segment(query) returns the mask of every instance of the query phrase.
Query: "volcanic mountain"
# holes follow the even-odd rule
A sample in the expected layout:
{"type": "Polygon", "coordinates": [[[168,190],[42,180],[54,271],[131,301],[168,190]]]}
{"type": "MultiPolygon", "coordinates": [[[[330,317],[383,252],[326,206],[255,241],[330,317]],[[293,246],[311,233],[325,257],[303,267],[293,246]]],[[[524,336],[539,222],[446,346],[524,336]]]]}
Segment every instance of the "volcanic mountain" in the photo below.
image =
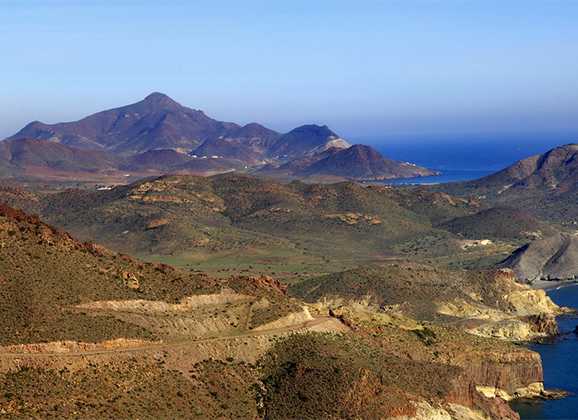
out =
{"type": "Polygon", "coordinates": [[[30,138],[48,140],[71,146],[88,149],[103,149],[128,154],[166,148],[180,148],[191,150],[206,140],[223,135],[229,130],[235,130],[239,128],[237,124],[218,121],[208,117],[201,111],[184,107],[162,93],[152,93],[142,101],[129,105],[96,113],[78,121],[54,124],[46,124],[37,121],[29,124],[13,136],[10,139],[30,138]]]}
{"type": "Polygon", "coordinates": [[[333,153],[318,161],[301,171],[302,175],[329,175],[340,176],[350,178],[371,179],[421,176],[434,175],[435,173],[427,169],[419,167],[415,165],[384,158],[378,151],[369,146],[363,145],[355,145],[348,148],[333,153]]]}
{"type": "Polygon", "coordinates": [[[348,148],[350,146],[348,142],[340,137],[326,126],[312,125],[304,125],[294,129],[283,135],[273,144],[269,150],[269,155],[278,158],[294,158],[306,155],[310,155],[322,152],[332,147],[342,149],[348,148]]]}
{"type": "Polygon", "coordinates": [[[274,156],[299,157],[307,153],[315,153],[330,147],[349,147],[348,143],[325,126],[305,125],[282,135],[255,122],[242,126],[234,123],[218,121],[207,116],[202,111],[192,109],[181,105],[163,93],[152,93],[143,100],[133,104],[96,113],[77,121],[53,124],[47,124],[36,121],[29,124],[8,139],[27,139],[48,140],[79,148],[115,151],[128,155],[159,149],[172,149],[189,152],[193,155],[206,156],[216,155],[250,162],[262,159],[266,156],[274,156]]]}
{"type": "Polygon", "coordinates": [[[310,154],[304,157],[292,160],[278,167],[264,167],[261,172],[266,175],[281,177],[311,178],[334,177],[349,179],[379,179],[402,178],[435,175],[435,172],[409,163],[397,161],[385,158],[374,148],[364,145],[356,145],[346,148],[340,148],[332,147],[315,154],[310,154]]]}

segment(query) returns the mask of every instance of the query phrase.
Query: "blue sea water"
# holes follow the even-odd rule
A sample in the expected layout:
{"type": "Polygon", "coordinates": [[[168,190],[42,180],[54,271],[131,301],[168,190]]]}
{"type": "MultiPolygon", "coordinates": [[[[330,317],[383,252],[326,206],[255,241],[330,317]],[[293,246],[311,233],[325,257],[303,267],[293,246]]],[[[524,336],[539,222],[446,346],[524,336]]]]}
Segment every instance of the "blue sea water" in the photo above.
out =
{"type": "Polygon", "coordinates": [[[435,176],[431,176],[411,178],[407,178],[388,180],[383,182],[389,185],[418,185],[437,184],[472,180],[481,178],[495,172],[491,170],[458,170],[444,169],[442,170],[437,170],[442,174],[435,176]]]}
{"type": "MultiPolygon", "coordinates": [[[[566,399],[556,400],[521,402],[511,405],[518,412],[523,420],[530,419],[542,419],[546,420],[557,419],[578,419],[578,336],[573,332],[578,324],[578,316],[564,316],[557,319],[563,336],[548,344],[535,344],[530,347],[540,353],[543,362],[545,387],[565,390],[571,393],[566,399]]],[[[574,308],[578,308],[578,286],[571,286],[549,291],[549,295],[557,304],[574,308]]]]}
{"type": "Polygon", "coordinates": [[[374,138],[352,139],[357,142],[374,145],[384,156],[397,160],[413,162],[419,165],[440,170],[464,170],[497,171],[506,167],[517,161],[534,155],[543,153],[554,147],[570,143],[575,143],[578,138],[578,132],[569,133],[531,133],[469,134],[450,136],[408,136],[404,138],[392,136],[386,136],[380,139],[374,138]]]}
{"type": "Polygon", "coordinates": [[[517,161],[533,155],[543,153],[555,146],[567,143],[576,138],[574,135],[558,136],[546,139],[539,137],[525,135],[521,136],[494,136],[484,137],[468,136],[463,138],[449,139],[430,139],[426,141],[399,142],[382,140],[377,140],[372,144],[385,156],[397,160],[411,162],[441,172],[441,176],[426,177],[386,181],[387,184],[398,185],[407,185],[430,184],[466,181],[480,178],[505,168],[517,161]]]}

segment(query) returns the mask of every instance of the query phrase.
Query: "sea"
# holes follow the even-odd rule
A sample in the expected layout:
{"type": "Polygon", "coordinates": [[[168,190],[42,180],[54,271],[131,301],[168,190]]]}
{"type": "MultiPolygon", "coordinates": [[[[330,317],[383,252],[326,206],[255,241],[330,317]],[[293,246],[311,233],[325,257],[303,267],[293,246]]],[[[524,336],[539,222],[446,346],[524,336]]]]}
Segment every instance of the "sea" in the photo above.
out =
{"type": "Polygon", "coordinates": [[[465,181],[481,178],[505,168],[515,162],[530,156],[543,153],[554,147],[565,144],[578,142],[578,133],[549,133],[493,134],[472,134],[451,137],[403,138],[393,136],[379,139],[369,138],[352,139],[353,142],[370,144],[387,157],[401,161],[414,163],[440,172],[439,176],[392,180],[384,181],[389,184],[399,185],[416,184],[432,184],[465,181]]]}
{"type": "MultiPolygon", "coordinates": [[[[557,400],[518,402],[512,404],[512,408],[520,414],[522,420],[531,419],[542,419],[546,420],[559,419],[578,419],[578,336],[575,332],[578,322],[578,316],[562,316],[558,318],[561,336],[550,343],[530,345],[530,348],[541,354],[543,364],[545,389],[559,389],[570,392],[569,396],[563,399],[557,400]]],[[[578,309],[578,286],[574,285],[549,291],[548,294],[554,302],[560,305],[578,309]]]]}
{"type": "Polygon", "coordinates": [[[439,172],[441,174],[434,176],[430,176],[410,178],[405,178],[386,180],[382,182],[389,185],[428,185],[454,182],[467,181],[482,178],[495,172],[491,170],[455,170],[447,169],[431,168],[439,172]]]}

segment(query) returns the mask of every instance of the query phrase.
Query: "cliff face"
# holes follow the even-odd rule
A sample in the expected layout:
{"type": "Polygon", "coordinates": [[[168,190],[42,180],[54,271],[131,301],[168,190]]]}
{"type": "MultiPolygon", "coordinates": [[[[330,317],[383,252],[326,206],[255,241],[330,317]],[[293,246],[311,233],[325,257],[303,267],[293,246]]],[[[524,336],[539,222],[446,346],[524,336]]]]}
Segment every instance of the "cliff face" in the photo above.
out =
{"type": "Polygon", "coordinates": [[[450,389],[436,406],[435,400],[425,398],[421,405],[412,418],[472,418],[519,419],[506,402],[516,398],[549,398],[551,394],[543,389],[543,369],[539,354],[507,341],[524,341],[557,334],[555,316],[563,311],[552,302],[543,290],[533,290],[519,283],[511,270],[498,270],[476,273],[445,272],[426,267],[408,266],[410,275],[406,281],[404,267],[398,267],[395,273],[378,268],[374,277],[367,271],[356,271],[340,278],[341,289],[333,287],[327,289],[324,282],[315,290],[323,296],[326,289],[329,293],[315,304],[319,311],[326,307],[332,315],[338,317],[358,334],[367,334],[377,339],[382,346],[394,354],[411,355],[411,360],[458,368],[458,373],[450,378],[450,389]],[[427,289],[434,309],[420,306],[426,298],[418,295],[427,289]],[[419,338],[420,343],[414,343],[410,337],[404,337],[405,332],[411,332],[419,338]],[[350,292],[356,288],[364,288],[357,297],[350,292]],[[395,325],[399,330],[389,330],[383,325],[395,325]],[[456,410],[464,410],[468,414],[460,417],[456,410]],[[437,311],[438,318],[431,314],[430,310],[437,311]],[[434,286],[438,294],[428,291],[434,286]],[[353,273],[352,284],[347,282],[353,273]],[[401,337],[398,343],[394,337],[401,337]]]}
{"type": "Polygon", "coordinates": [[[456,360],[456,364],[462,368],[463,372],[457,380],[454,391],[458,397],[466,386],[493,387],[504,391],[513,396],[518,390],[528,387],[531,383],[543,382],[543,371],[540,354],[529,351],[511,351],[480,352],[474,353],[469,352],[456,360]]]}

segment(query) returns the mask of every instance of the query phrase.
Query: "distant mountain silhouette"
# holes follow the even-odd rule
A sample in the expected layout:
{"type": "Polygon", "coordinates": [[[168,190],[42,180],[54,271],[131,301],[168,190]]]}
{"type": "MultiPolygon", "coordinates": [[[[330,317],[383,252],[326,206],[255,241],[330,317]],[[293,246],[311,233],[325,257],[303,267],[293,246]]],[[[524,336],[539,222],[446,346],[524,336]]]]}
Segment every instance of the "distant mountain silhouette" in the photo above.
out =
{"type": "Polygon", "coordinates": [[[48,172],[91,172],[115,169],[121,160],[108,152],[93,150],[85,150],[71,147],[58,143],[39,140],[23,139],[19,140],[0,141],[0,174],[3,170],[11,175],[36,175],[40,176],[48,172]]]}
{"type": "Polygon", "coordinates": [[[309,154],[319,153],[331,147],[342,148],[346,148],[350,146],[348,142],[340,137],[326,126],[312,125],[303,125],[292,130],[286,134],[282,135],[271,147],[269,151],[270,156],[278,158],[294,158],[309,154]]]}
{"type": "Polygon", "coordinates": [[[33,121],[9,139],[30,138],[48,140],[71,146],[88,149],[104,149],[128,154],[157,149],[176,148],[191,149],[196,147],[206,140],[223,135],[229,130],[239,129],[237,124],[218,121],[208,117],[201,111],[184,107],[162,93],[152,93],[143,100],[137,103],[97,113],[77,121],[50,125],[33,121]]]}
{"type": "Polygon", "coordinates": [[[384,158],[378,151],[369,146],[363,145],[355,145],[346,149],[340,150],[327,156],[301,171],[302,175],[328,175],[341,176],[351,178],[364,178],[371,179],[433,175],[433,172],[417,166],[384,158]]]}
{"type": "Polygon", "coordinates": [[[241,127],[230,130],[224,135],[214,138],[209,139],[191,153],[200,156],[210,156],[215,155],[227,158],[239,159],[248,163],[255,163],[263,159],[266,155],[268,150],[281,135],[280,134],[257,123],[251,123],[241,127]]]}
{"type": "Polygon", "coordinates": [[[266,167],[262,169],[263,173],[276,176],[309,177],[337,177],[351,179],[387,179],[399,177],[412,177],[434,175],[433,171],[411,164],[385,158],[377,151],[370,146],[360,145],[355,145],[348,148],[342,149],[332,147],[320,153],[293,160],[278,167],[266,167]]]}
{"type": "Polygon", "coordinates": [[[472,181],[471,185],[484,188],[501,187],[504,191],[520,189],[553,190],[559,192],[565,192],[576,189],[578,184],[578,144],[567,144],[550,150],[542,155],[537,155],[521,160],[501,171],[476,181],[472,181]]]}
{"type": "Polygon", "coordinates": [[[210,118],[201,111],[182,106],[163,93],[153,93],[137,103],[96,113],[77,121],[52,124],[32,122],[2,143],[3,151],[0,155],[0,174],[9,175],[32,174],[41,167],[66,171],[121,171],[146,173],[189,172],[197,173],[236,170],[250,170],[264,165],[278,174],[285,172],[291,177],[332,176],[351,178],[389,178],[428,175],[433,173],[417,166],[387,159],[368,146],[358,145],[354,147],[325,125],[302,125],[283,135],[255,122],[243,126],[210,118]],[[12,152],[21,149],[27,151],[20,157],[12,152]]]}

